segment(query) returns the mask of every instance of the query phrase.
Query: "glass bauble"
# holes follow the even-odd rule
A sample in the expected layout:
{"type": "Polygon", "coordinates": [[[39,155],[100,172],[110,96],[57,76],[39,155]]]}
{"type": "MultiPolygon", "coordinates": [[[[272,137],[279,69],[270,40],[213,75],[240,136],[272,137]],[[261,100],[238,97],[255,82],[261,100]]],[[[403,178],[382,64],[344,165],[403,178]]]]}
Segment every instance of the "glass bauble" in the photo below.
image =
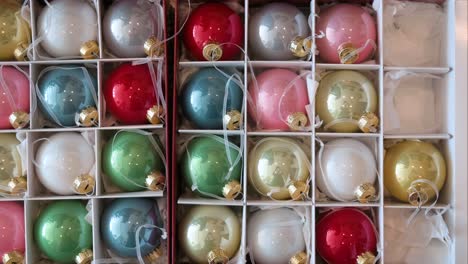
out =
{"type": "Polygon", "coordinates": [[[0,61],[5,60],[13,60],[15,57],[14,53],[18,46],[24,43],[25,44],[29,45],[31,36],[30,35],[30,30],[28,22],[21,17],[21,7],[20,1],[12,0],[5,0],[0,3],[0,61]]]}
{"type": "Polygon", "coordinates": [[[25,232],[24,211],[24,207],[22,204],[17,202],[4,201],[0,203],[0,257],[2,257],[6,254],[16,251],[24,256],[25,248],[25,232]]]}
{"type": "Polygon", "coordinates": [[[13,177],[17,177],[22,176],[23,169],[22,162],[22,158],[19,153],[17,148],[20,143],[14,134],[0,134],[0,184],[6,186],[9,180],[13,177]]]}
{"type": "Polygon", "coordinates": [[[0,71],[0,79],[2,79],[6,85],[5,88],[0,81],[0,129],[9,129],[13,128],[13,127],[9,120],[10,115],[14,112],[19,111],[29,114],[30,108],[30,92],[29,81],[28,77],[24,73],[13,67],[3,66],[0,71]],[[9,99],[11,95],[12,103],[9,99]]]}

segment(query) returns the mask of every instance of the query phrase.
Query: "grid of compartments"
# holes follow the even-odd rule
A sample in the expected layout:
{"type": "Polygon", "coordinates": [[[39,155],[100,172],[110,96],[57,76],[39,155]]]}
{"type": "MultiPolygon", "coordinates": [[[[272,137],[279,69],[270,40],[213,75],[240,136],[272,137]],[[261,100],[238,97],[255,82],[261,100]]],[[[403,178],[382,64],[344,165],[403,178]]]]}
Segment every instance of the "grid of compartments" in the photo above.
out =
{"type": "MultiPolygon", "coordinates": [[[[384,185],[384,159],[387,147],[399,141],[420,141],[432,143],[444,156],[447,168],[446,182],[435,205],[425,204],[421,208],[441,212],[452,234],[454,226],[453,204],[455,199],[454,188],[456,171],[454,155],[457,142],[451,112],[456,111],[451,103],[456,95],[453,70],[455,58],[449,48],[454,42],[454,29],[448,25],[454,25],[454,3],[450,1],[431,1],[440,4],[440,42],[437,47],[438,57],[422,66],[391,63],[385,59],[386,37],[384,27],[392,0],[375,0],[371,1],[336,1],[367,5],[376,24],[376,48],[371,59],[360,64],[325,63],[317,56],[312,56],[311,60],[290,60],[286,61],[256,60],[249,38],[249,23],[256,11],[270,2],[264,1],[223,1],[242,18],[244,29],[244,39],[242,47],[248,56],[241,52],[237,60],[219,61],[199,61],[190,56],[181,34],[175,38],[174,102],[173,181],[173,194],[172,231],[174,236],[172,258],[175,263],[191,263],[186,253],[182,249],[181,225],[185,225],[184,217],[190,209],[200,205],[210,205],[232,208],[241,223],[240,247],[231,261],[241,263],[252,263],[249,254],[252,249],[248,243],[249,219],[259,210],[277,207],[292,208],[303,217],[305,229],[305,241],[309,246],[308,256],[310,263],[326,263],[317,253],[315,226],[325,213],[338,208],[357,208],[371,218],[377,232],[378,262],[396,263],[395,257],[400,257],[403,253],[395,251],[393,231],[395,223],[404,224],[398,216],[411,214],[417,207],[391,197],[384,185]],[[320,73],[333,71],[350,70],[364,74],[371,80],[377,93],[377,107],[375,112],[380,120],[379,129],[374,133],[341,133],[326,131],[321,127],[311,127],[310,131],[277,131],[257,130],[247,108],[251,107],[250,98],[244,96],[242,116],[245,124],[238,130],[199,129],[189,122],[182,110],[183,90],[190,76],[201,69],[213,67],[224,68],[231,67],[243,74],[242,80],[246,91],[250,89],[252,70],[257,76],[265,70],[278,68],[287,69],[299,74],[305,71],[311,71],[308,87],[309,102],[314,102],[313,84],[320,81],[320,73]],[[326,143],[336,139],[353,139],[365,144],[374,155],[377,178],[374,185],[378,198],[365,204],[356,201],[342,202],[324,198],[317,186],[317,159],[321,142],[326,143]],[[259,195],[247,179],[252,176],[249,170],[252,149],[261,139],[276,137],[295,140],[307,155],[310,163],[309,191],[305,199],[297,201],[279,201],[259,195]],[[181,160],[189,141],[201,137],[212,137],[213,135],[227,138],[241,148],[242,159],[241,194],[234,200],[210,197],[204,198],[194,192],[194,186],[187,185],[181,160]],[[399,95],[395,94],[389,95],[389,91],[402,91],[408,90],[399,95]],[[426,87],[422,90],[410,90],[414,87],[426,87]],[[391,108],[385,107],[389,104],[396,106],[391,108]],[[394,122],[395,116],[402,119],[394,122]],[[413,114],[406,108],[418,112],[413,114]],[[405,88],[398,90],[398,85],[405,88]],[[411,76],[407,80],[403,76],[411,76]]],[[[300,9],[305,15],[316,14],[316,19],[309,20],[311,30],[312,48],[321,34],[315,30],[320,8],[333,1],[287,1],[300,9]]],[[[432,242],[425,250],[425,261],[445,262],[452,253],[436,242],[432,242]]],[[[178,1],[175,5],[176,23],[178,27],[187,26],[185,22],[188,13],[205,1],[192,2],[190,10],[187,1],[178,1]]],[[[309,116],[316,117],[315,107],[310,107],[309,116]]],[[[408,45],[406,52],[413,52],[408,45]]]]}
{"type": "MultiPolygon", "coordinates": [[[[27,191],[20,196],[11,196],[3,197],[0,202],[16,202],[24,206],[24,213],[26,246],[24,263],[53,263],[39,249],[35,238],[34,227],[40,213],[49,205],[58,201],[80,201],[88,211],[86,219],[92,226],[92,242],[93,260],[99,260],[119,257],[111,252],[102,237],[101,219],[105,210],[111,202],[132,198],[149,200],[160,212],[161,228],[168,229],[169,207],[166,184],[169,180],[169,142],[169,124],[154,124],[143,122],[129,125],[112,119],[112,115],[105,110],[104,85],[112,71],[122,64],[140,64],[156,70],[159,83],[152,80],[153,89],[160,88],[158,102],[167,96],[167,59],[166,43],[163,42],[163,56],[120,57],[113,55],[104,39],[104,31],[109,29],[104,28],[104,17],[116,1],[98,0],[72,3],[68,1],[67,5],[89,5],[95,14],[96,21],[85,21],[95,26],[96,42],[99,46],[99,54],[93,53],[93,58],[84,60],[80,56],[65,58],[55,58],[45,52],[40,45],[44,37],[38,33],[38,17],[48,5],[53,5],[59,1],[50,2],[48,1],[34,0],[24,2],[23,9],[30,11],[22,13],[31,15],[25,19],[31,22],[32,44],[30,50],[30,61],[0,61],[2,67],[12,66],[21,68],[30,78],[29,85],[31,109],[29,125],[21,129],[5,129],[0,131],[4,135],[14,135],[23,140],[21,153],[24,170],[27,180],[27,191]],[[78,126],[61,126],[45,115],[37,97],[36,84],[44,69],[50,67],[79,67],[88,71],[97,81],[94,103],[99,115],[99,122],[90,127],[78,126]],[[38,176],[38,150],[51,136],[68,134],[76,137],[81,134],[92,149],[93,155],[86,160],[95,162],[88,174],[95,178],[95,187],[90,193],[81,195],[59,195],[47,189],[38,176]],[[160,172],[166,177],[164,185],[158,190],[139,185],[139,190],[124,190],[111,182],[103,170],[102,160],[104,146],[113,140],[117,133],[124,130],[133,133],[139,133],[148,138],[148,142],[157,142],[160,150],[159,155],[162,168],[160,172]]],[[[150,2],[157,10],[161,10],[159,20],[161,39],[166,38],[165,20],[165,0],[157,3],[150,2]]],[[[168,257],[170,236],[161,242],[162,255],[156,263],[167,263],[168,257]]],[[[73,189],[73,185],[67,186],[64,176],[64,183],[54,182],[55,186],[73,189]]],[[[71,163],[70,157],[59,157],[62,161],[71,163]]],[[[61,168],[54,172],[53,166],[47,173],[57,174],[61,168]]],[[[82,12],[77,18],[83,20],[82,12]]],[[[138,262],[136,258],[126,260],[138,262]]],[[[69,14],[71,18],[76,14],[69,14]]],[[[80,142],[71,142],[72,145],[80,142]]]]}

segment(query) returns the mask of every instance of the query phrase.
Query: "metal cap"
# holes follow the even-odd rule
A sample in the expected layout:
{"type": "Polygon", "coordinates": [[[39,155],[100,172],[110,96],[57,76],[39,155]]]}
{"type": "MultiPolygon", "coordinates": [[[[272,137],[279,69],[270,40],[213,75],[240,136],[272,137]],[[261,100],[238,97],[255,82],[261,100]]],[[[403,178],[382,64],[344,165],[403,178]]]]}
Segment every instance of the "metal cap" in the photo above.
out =
{"type": "Polygon", "coordinates": [[[291,130],[296,131],[304,130],[304,129],[307,124],[308,120],[306,115],[302,112],[296,112],[289,115],[288,115],[287,119],[287,123],[291,130]]]}
{"type": "Polygon", "coordinates": [[[374,254],[368,251],[358,256],[356,262],[358,264],[374,264],[375,260],[375,258],[374,254]]]}
{"type": "Polygon", "coordinates": [[[211,61],[216,61],[220,60],[223,54],[223,50],[222,49],[218,44],[212,43],[204,46],[203,51],[203,56],[206,60],[211,61]]]}
{"type": "Polygon", "coordinates": [[[289,260],[289,264],[306,264],[307,260],[307,254],[304,252],[298,252],[289,260]]]}
{"type": "Polygon", "coordinates": [[[99,47],[98,43],[94,40],[90,40],[88,41],[83,43],[80,48],[80,53],[83,59],[92,59],[98,57],[99,57],[99,47]]]}
{"type": "Polygon", "coordinates": [[[338,55],[342,64],[351,64],[355,62],[359,59],[359,53],[356,52],[357,49],[350,43],[345,43],[341,45],[340,45],[338,49],[338,55]]]}
{"type": "Polygon", "coordinates": [[[24,263],[24,255],[18,251],[13,251],[11,252],[10,252],[3,254],[2,259],[3,264],[19,264],[24,263]]]}
{"type": "Polygon", "coordinates": [[[159,258],[163,256],[163,251],[161,247],[159,247],[144,257],[146,261],[150,262],[148,263],[153,263],[159,259],[159,258]]]}
{"type": "Polygon", "coordinates": [[[359,185],[354,192],[355,196],[360,203],[368,203],[370,199],[371,199],[375,198],[376,192],[376,190],[372,183],[365,183],[360,185],[359,185]]]}
{"type": "Polygon", "coordinates": [[[145,41],[144,46],[144,50],[147,55],[151,57],[160,57],[164,52],[164,46],[163,46],[161,41],[154,36],[152,36],[145,41]]]}
{"type": "Polygon", "coordinates": [[[27,188],[27,180],[25,176],[21,176],[19,177],[15,177],[11,178],[9,182],[8,181],[8,186],[10,190],[10,193],[15,194],[23,193],[26,192],[27,188]]]}
{"type": "Polygon", "coordinates": [[[89,249],[86,249],[82,251],[75,257],[75,263],[78,264],[89,264],[92,262],[93,258],[93,251],[89,249]]]}
{"type": "Polygon", "coordinates": [[[225,124],[227,129],[230,130],[235,130],[239,129],[242,123],[242,116],[240,112],[236,110],[232,110],[228,112],[227,112],[225,116],[223,117],[223,121],[225,124]]]}
{"type": "Polygon", "coordinates": [[[367,133],[376,133],[378,129],[379,125],[379,118],[374,113],[368,112],[363,115],[360,118],[358,122],[358,125],[362,132],[367,133]]]}
{"type": "Polygon", "coordinates": [[[305,182],[299,181],[295,181],[290,185],[288,186],[288,190],[290,195],[293,200],[298,200],[302,199],[304,194],[307,194],[309,187],[305,182]]]}
{"type": "Polygon", "coordinates": [[[94,190],[95,184],[95,178],[88,174],[84,174],[75,178],[74,182],[73,183],[73,187],[76,192],[80,194],[86,194],[90,193],[94,190]]]}
{"type": "Polygon", "coordinates": [[[233,180],[229,182],[223,187],[223,194],[226,199],[231,200],[235,199],[240,193],[242,189],[241,186],[242,185],[238,182],[239,181],[233,180]]]}
{"type": "Polygon", "coordinates": [[[148,189],[152,191],[160,191],[164,190],[165,186],[166,177],[160,172],[159,171],[155,171],[148,175],[145,180],[145,183],[148,189]]]}
{"type": "Polygon", "coordinates": [[[14,51],[14,56],[17,61],[25,61],[28,59],[27,55],[27,51],[29,47],[29,43],[25,42],[22,42],[18,44],[14,51]]]}
{"type": "Polygon", "coordinates": [[[89,127],[97,125],[99,118],[99,114],[96,108],[91,106],[82,110],[79,114],[79,125],[86,127],[89,127]]]}
{"type": "Polygon", "coordinates": [[[154,106],[147,110],[146,116],[149,123],[156,125],[161,123],[161,117],[164,113],[164,110],[162,106],[158,105],[154,105],[154,106]]]}
{"type": "Polygon", "coordinates": [[[17,129],[21,129],[25,127],[29,124],[30,120],[30,118],[29,114],[23,111],[16,111],[9,115],[9,121],[13,128],[17,129]]]}
{"type": "Polygon", "coordinates": [[[312,44],[312,40],[308,38],[299,36],[296,36],[290,43],[289,48],[291,52],[292,52],[294,56],[301,58],[305,57],[311,54],[312,44]]]}
{"type": "Polygon", "coordinates": [[[226,254],[222,249],[218,248],[216,249],[214,249],[209,252],[207,258],[209,264],[227,264],[229,260],[228,256],[226,254]]]}

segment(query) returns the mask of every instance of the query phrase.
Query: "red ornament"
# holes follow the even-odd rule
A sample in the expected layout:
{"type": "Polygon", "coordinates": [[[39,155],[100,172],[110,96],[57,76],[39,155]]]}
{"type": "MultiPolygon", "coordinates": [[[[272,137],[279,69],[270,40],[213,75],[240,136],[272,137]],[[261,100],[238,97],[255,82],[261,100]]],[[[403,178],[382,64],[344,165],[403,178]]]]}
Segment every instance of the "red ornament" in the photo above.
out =
{"type": "Polygon", "coordinates": [[[363,256],[364,253],[368,252],[375,256],[377,239],[377,233],[374,225],[369,217],[360,210],[352,208],[346,208],[329,212],[317,223],[316,230],[316,240],[317,250],[320,256],[329,264],[354,264],[358,263],[358,257],[363,256]]]}
{"type": "Polygon", "coordinates": [[[106,81],[104,89],[104,94],[107,110],[119,121],[125,124],[141,124],[148,123],[146,116],[148,109],[157,104],[155,91],[148,66],[147,64],[133,65],[130,63],[125,63],[116,68],[110,75],[106,81]]]}
{"type": "Polygon", "coordinates": [[[203,50],[210,44],[215,44],[211,49],[216,49],[216,44],[222,50],[222,54],[218,60],[230,60],[234,59],[239,55],[241,50],[235,45],[242,46],[244,34],[244,27],[240,16],[224,4],[218,3],[205,3],[197,7],[190,15],[185,26],[183,34],[185,46],[193,57],[198,60],[207,60],[203,50]],[[224,44],[225,43],[233,43],[231,44],[224,44]],[[218,45],[223,44],[222,46],[218,45]]]}

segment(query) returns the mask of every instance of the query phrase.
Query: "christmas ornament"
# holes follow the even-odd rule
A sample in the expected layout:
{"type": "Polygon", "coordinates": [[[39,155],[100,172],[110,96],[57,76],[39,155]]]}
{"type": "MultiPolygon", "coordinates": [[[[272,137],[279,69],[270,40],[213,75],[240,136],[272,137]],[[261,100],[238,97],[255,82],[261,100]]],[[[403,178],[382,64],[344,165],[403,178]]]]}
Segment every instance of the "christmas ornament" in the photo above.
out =
{"type": "Polygon", "coordinates": [[[7,0],[0,3],[0,61],[7,60],[11,60],[15,59],[20,61],[25,60],[26,54],[24,46],[28,47],[30,42],[30,30],[28,22],[21,17],[21,9],[22,7],[19,1],[11,0],[7,0]]]}
{"type": "Polygon", "coordinates": [[[125,57],[132,58],[145,56],[145,51],[144,46],[146,41],[150,38],[157,35],[161,29],[159,23],[163,18],[156,16],[157,12],[156,5],[150,1],[119,0],[112,3],[105,13],[102,26],[105,43],[112,53],[119,57],[125,57]]]}
{"type": "MultiPolygon", "coordinates": [[[[241,89],[234,79],[229,79],[219,71],[225,72],[228,76],[234,73],[232,70],[228,69],[203,68],[190,76],[184,87],[182,95],[182,107],[184,115],[198,128],[203,129],[223,129],[223,115],[229,115],[229,112],[236,111],[238,113],[232,113],[234,117],[236,116],[240,118],[240,113],[242,109],[243,93],[241,89]],[[224,98],[228,92],[225,111],[224,108],[224,98]]],[[[226,125],[235,124],[228,119],[226,125]]]]}
{"type": "Polygon", "coordinates": [[[160,142],[153,142],[149,139],[153,135],[144,135],[138,132],[122,131],[118,131],[105,145],[102,154],[102,167],[104,172],[114,184],[124,191],[139,191],[149,189],[153,191],[160,190],[159,186],[153,186],[153,182],[159,182],[164,175],[164,167],[162,157],[158,153],[155,148],[160,146],[154,146],[160,142]]]}
{"type": "Polygon", "coordinates": [[[240,246],[241,232],[241,225],[237,216],[230,208],[223,206],[194,206],[185,215],[179,225],[179,239],[181,247],[192,263],[202,264],[207,263],[225,263],[236,254],[240,246]]]}
{"type": "Polygon", "coordinates": [[[200,195],[208,197],[212,195],[234,199],[241,191],[240,179],[242,171],[242,167],[241,150],[236,146],[229,142],[224,143],[222,138],[214,136],[210,137],[201,136],[191,140],[188,144],[181,161],[182,172],[185,178],[186,183],[189,188],[196,187],[195,191],[200,195]],[[228,149],[231,157],[232,165],[229,161],[225,144],[229,144],[228,149]]]}
{"type": "Polygon", "coordinates": [[[306,247],[304,239],[303,228],[304,223],[299,215],[289,208],[276,208],[278,209],[262,210],[258,211],[249,217],[247,233],[248,234],[247,241],[250,253],[256,263],[263,264],[261,263],[275,264],[292,263],[293,259],[296,259],[304,254],[307,261],[307,256],[305,253],[306,247]]]}
{"type": "Polygon", "coordinates": [[[80,56],[80,50],[83,46],[90,46],[89,41],[96,41],[98,32],[96,11],[89,1],[83,0],[56,0],[49,3],[41,12],[37,21],[38,33],[40,40],[41,47],[50,55],[54,57],[75,57],[80,56]]]}
{"type": "Polygon", "coordinates": [[[8,66],[0,66],[0,129],[23,128],[29,123],[30,100],[29,93],[30,93],[28,76],[16,68],[8,66]]]}
{"type": "Polygon", "coordinates": [[[49,190],[60,195],[85,194],[93,191],[95,183],[94,177],[89,174],[93,172],[95,161],[95,155],[93,147],[85,140],[84,136],[73,132],[61,132],[53,135],[42,142],[37,151],[35,159],[36,171],[36,175],[42,184],[49,190]],[[74,184],[77,180],[77,185],[74,184]]]}
{"type": "Polygon", "coordinates": [[[148,122],[147,117],[147,112],[155,106],[157,106],[157,93],[156,95],[154,85],[156,85],[152,80],[148,64],[133,65],[129,63],[122,64],[112,71],[105,83],[104,90],[104,98],[105,96],[107,110],[121,122],[125,124],[143,124],[148,122]]]}
{"type": "Polygon", "coordinates": [[[157,250],[161,243],[161,239],[162,234],[161,230],[155,227],[163,228],[163,221],[156,203],[154,200],[145,198],[123,198],[114,200],[105,208],[101,219],[101,227],[102,237],[105,243],[113,253],[121,257],[137,257],[137,250],[140,250],[141,256],[146,256],[152,254],[157,250]],[[139,247],[136,246],[136,241],[138,235],[139,247]]]}
{"type": "Polygon", "coordinates": [[[375,198],[376,192],[374,185],[376,178],[376,163],[375,156],[365,144],[357,140],[351,139],[336,139],[326,143],[323,148],[316,157],[316,183],[319,189],[326,194],[329,198],[340,201],[350,201],[357,200],[361,202],[367,202],[371,199],[375,198]]]}
{"type": "Polygon", "coordinates": [[[333,210],[321,218],[316,226],[316,243],[317,251],[322,258],[329,264],[363,264],[374,263],[376,252],[377,236],[376,229],[371,219],[360,210],[351,208],[333,210]]]}
{"type": "MultiPolygon", "coordinates": [[[[376,113],[378,100],[375,89],[371,81],[365,76],[358,72],[345,70],[332,72],[326,75],[321,80],[316,95],[316,112],[323,121],[325,126],[324,129],[336,132],[347,133],[360,131],[359,122],[362,118],[367,118],[367,113],[376,113]]],[[[367,122],[364,124],[375,125],[375,123],[367,122]]]]}
{"type": "Polygon", "coordinates": [[[25,180],[21,177],[23,173],[22,158],[19,153],[17,148],[20,143],[14,134],[0,134],[0,185],[5,186],[13,193],[17,193],[17,191],[25,191],[20,189],[25,188],[25,180]]]}
{"type": "Polygon", "coordinates": [[[209,2],[211,3],[204,3],[200,5],[192,11],[185,25],[183,33],[183,39],[185,46],[193,58],[197,60],[233,60],[240,54],[241,50],[238,46],[243,46],[244,32],[244,26],[239,15],[237,14],[227,6],[221,3],[209,2]]]}
{"type": "MultiPolygon", "coordinates": [[[[36,244],[42,253],[49,259],[55,262],[64,263],[74,263],[76,257],[83,253],[89,252],[92,248],[92,226],[85,219],[88,212],[82,202],[77,200],[65,200],[53,202],[46,206],[41,212],[34,225],[34,234],[36,244]]],[[[90,263],[91,259],[80,263],[90,263]]]]}
{"type": "Polygon", "coordinates": [[[0,255],[2,258],[4,264],[20,263],[24,260],[25,244],[25,235],[24,212],[24,208],[21,203],[4,201],[0,203],[0,255]]]}
{"type": "Polygon", "coordinates": [[[39,105],[42,112],[48,120],[62,126],[77,126],[76,116],[79,115],[89,107],[96,107],[97,82],[96,77],[93,73],[83,66],[75,65],[59,66],[52,66],[45,69],[40,73],[36,86],[36,90],[39,101],[39,105]]]}
{"type": "Polygon", "coordinates": [[[260,128],[274,130],[303,130],[308,122],[306,111],[306,107],[309,103],[307,88],[305,80],[295,73],[289,70],[283,69],[273,69],[265,71],[256,77],[256,83],[252,80],[249,84],[249,91],[252,98],[252,104],[249,105],[249,113],[256,122],[260,128]]]}
{"type": "Polygon", "coordinates": [[[371,16],[367,10],[360,6],[349,4],[337,4],[326,8],[322,9],[317,19],[316,30],[317,34],[323,32],[325,37],[316,39],[316,45],[319,52],[319,56],[324,62],[331,63],[343,63],[347,64],[356,63],[360,63],[371,58],[376,48],[376,24],[375,19],[371,16]]]}
{"type": "Polygon", "coordinates": [[[266,60],[291,60],[297,57],[303,57],[309,54],[294,54],[289,47],[292,45],[297,45],[303,42],[305,38],[310,36],[309,27],[306,16],[296,7],[287,3],[271,3],[264,6],[255,13],[249,20],[249,41],[250,53],[255,59],[266,60]]]}
{"type": "Polygon", "coordinates": [[[270,197],[274,199],[283,200],[289,199],[298,200],[308,193],[309,168],[308,166],[309,162],[305,153],[296,141],[287,138],[267,137],[256,143],[255,147],[250,151],[248,164],[249,176],[248,178],[250,183],[259,194],[270,197]]]}
{"type": "Polygon", "coordinates": [[[433,199],[436,195],[434,188],[440,191],[445,183],[447,170],[444,158],[440,151],[436,147],[430,143],[419,141],[404,141],[395,144],[387,149],[384,161],[384,183],[385,187],[394,197],[403,202],[408,202],[413,205],[421,205],[433,199]]]}

